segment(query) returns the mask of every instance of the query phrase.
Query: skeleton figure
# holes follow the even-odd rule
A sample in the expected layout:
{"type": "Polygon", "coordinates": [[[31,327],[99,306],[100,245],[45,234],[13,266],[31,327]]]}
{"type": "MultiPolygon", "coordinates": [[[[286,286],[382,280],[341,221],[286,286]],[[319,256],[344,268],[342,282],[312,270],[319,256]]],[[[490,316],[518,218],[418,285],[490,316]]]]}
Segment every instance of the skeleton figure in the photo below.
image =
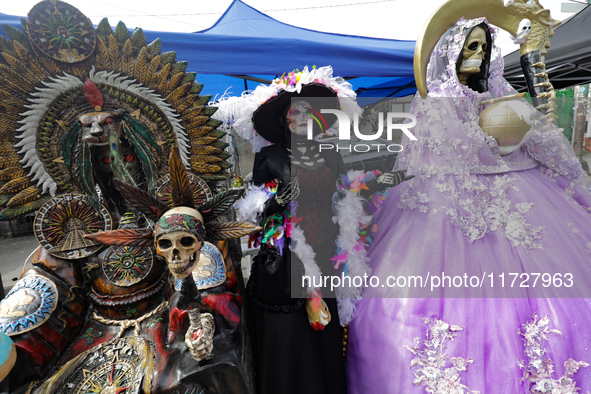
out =
{"type": "Polygon", "coordinates": [[[203,225],[203,216],[195,209],[187,207],[178,207],[170,210],[158,221],[155,231],[155,245],[157,254],[166,260],[170,271],[178,279],[183,279],[189,276],[199,259],[200,254],[200,250],[203,245],[205,231],[203,225]]]}
{"type": "MultiPolygon", "coordinates": [[[[191,273],[199,260],[200,252],[204,242],[205,230],[201,213],[193,208],[181,206],[172,209],[165,213],[157,222],[154,235],[157,254],[165,259],[170,271],[176,279],[184,279],[188,277],[192,280],[191,273]]],[[[210,313],[200,313],[198,309],[189,309],[190,326],[185,336],[185,342],[195,360],[200,361],[209,355],[213,349],[214,324],[213,317],[210,313]]]]}
{"type": "Polygon", "coordinates": [[[462,61],[459,62],[458,77],[462,84],[467,84],[469,75],[480,73],[482,63],[485,57],[487,45],[487,40],[485,32],[481,27],[475,27],[473,31],[466,41],[463,48],[461,57],[462,61]]]}

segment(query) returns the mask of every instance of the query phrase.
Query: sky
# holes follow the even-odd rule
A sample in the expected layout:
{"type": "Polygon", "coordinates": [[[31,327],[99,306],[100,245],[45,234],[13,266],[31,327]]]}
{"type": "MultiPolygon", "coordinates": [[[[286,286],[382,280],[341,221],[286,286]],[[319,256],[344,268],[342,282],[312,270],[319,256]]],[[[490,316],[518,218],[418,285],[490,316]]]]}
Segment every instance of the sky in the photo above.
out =
{"type": "MultiPolygon", "coordinates": [[[[297,26],[320,31],[363,36],[394,39],[415,40],[429,17],[445,0],[300,0],[293,2],[270,0],[242,0],[247,4],[282,22],[297,26]]],[[[128,28],[141,27],[145,30],[192,32],[203,30],[211,27],[233,1],[231,0],[71,0],[67,2],[79,9],[96,24],[106,16],[113,27],[121,19],[128,28]]],[[[38,0],[1,0],[0,12],[13,15],[25,16],[38,0]]],[[[561,13],[561,3],[582,0],[542,0],[541,4],[550,9],[553,18],[563,20],[573,13],[561,13]]],[[[504,55],[516,50],[517,46],[512,43],[508,33],[502,33],[497,41],[504,55]]]]}

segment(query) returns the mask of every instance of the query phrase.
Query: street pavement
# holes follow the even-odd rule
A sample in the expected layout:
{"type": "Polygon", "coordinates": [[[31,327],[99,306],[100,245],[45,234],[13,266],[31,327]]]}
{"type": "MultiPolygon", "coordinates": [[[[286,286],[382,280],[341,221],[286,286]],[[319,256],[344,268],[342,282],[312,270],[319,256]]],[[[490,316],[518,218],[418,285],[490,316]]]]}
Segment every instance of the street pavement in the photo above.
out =
{"type": "MultiPolygon", "coordinates": [[[[22,235],[17,235],[13,236],[8,222],[0,222],[0,272],[2,279],[2,286],[5,292],[9,291],[20,276],[23,270],[24,264],[28,257],[39,245],[35,237],[32,232],[32,226],[30,232],[22,235]]],[[[27,268],[31,267],[30,260],[27,264],[27,268]]]]}

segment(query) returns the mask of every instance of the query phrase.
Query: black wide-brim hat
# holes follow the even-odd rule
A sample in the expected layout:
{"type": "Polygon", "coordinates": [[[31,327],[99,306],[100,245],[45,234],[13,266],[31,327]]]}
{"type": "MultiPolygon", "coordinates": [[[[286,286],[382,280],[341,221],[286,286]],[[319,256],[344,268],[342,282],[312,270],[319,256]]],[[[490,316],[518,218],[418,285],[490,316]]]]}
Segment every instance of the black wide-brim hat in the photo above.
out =
{"type": "MultiPolygon", "coordinates": [[[[253,113],[252,120],[255,131],[265,139],[272,143],[286,143],[286,138],[285,127],[281,122],[280,118],[286,114],[287,109],[291,104],[293,98],[303,99],[309,98],[312,100],[307,100],[316,112],[320,113],[321,109],[327,109],[340,110],[340,105],[339,100],[335,91],[325,85],[318,83],[311,83],[302,86],[301,91],[289,92],[285,90],[265,102],[253,113]]],[[[321,114],[328,128],[332,126],[337,119],[335,115],[331,114],[321,114]]],[[[324,130],[314,121],[314,135],[318,134],[324,130]]]]}

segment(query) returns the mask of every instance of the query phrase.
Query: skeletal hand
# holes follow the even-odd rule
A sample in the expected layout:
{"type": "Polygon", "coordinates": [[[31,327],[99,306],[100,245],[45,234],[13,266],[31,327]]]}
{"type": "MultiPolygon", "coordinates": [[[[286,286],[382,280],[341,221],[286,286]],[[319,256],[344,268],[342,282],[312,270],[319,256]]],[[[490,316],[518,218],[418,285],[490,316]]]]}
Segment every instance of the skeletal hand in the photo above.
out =
{"type": "Polygon", "coordinates": [[[300,194],[300,189],[298,177],[294,177],[292,181],[288,184],[286,188],[280,191],[278,190],[276,196],[275,194],[275,199],[278,204],[285,206],[291,201],[295,200],[300,194]]]}
{"type": "Polygon", "coordinates": [[[211,354],[213,347],[214,325],[213,316],[209,313],[204,313],[199,315],[196,323],[192,318],[191,324],[185,336],[185,343],[188,347],[193,357],[196,361],[200,361],[211,354]]]}
{"type": "Polygon", "coordinates": [[[411,179],[413,176],[406,178],[405,174],[405,170],[396,170],[398,171],[393,171],[382,173],[377,179],[377,183],[387,188],[393,187],[408,179],[411,179]]]}
{"type": "Polygon", "coordinates": [[[310,324],[315,331],[321,331],[330,323],[331,319],[331,315],[326,304],[323,299],[319,296],[315,296],[308,299],[305,306],[308,317],[310,324]]]}

